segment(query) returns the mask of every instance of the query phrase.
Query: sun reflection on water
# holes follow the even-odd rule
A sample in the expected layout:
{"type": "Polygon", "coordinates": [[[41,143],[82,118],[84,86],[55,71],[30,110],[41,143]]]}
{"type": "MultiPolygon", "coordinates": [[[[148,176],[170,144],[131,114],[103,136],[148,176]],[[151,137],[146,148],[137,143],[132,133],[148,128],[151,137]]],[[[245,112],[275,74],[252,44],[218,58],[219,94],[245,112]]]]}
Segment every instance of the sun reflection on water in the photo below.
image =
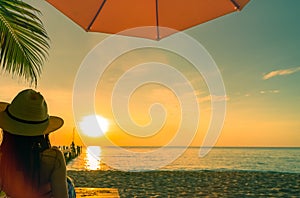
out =
{"type": "Polygon", "coordinates": [[[86,150],[86,158],[85,163],[86,161],[85,168],[88,170],[100,170],[101,168],[101,154],[102,150],[101,147],[97,146],[88,146],[86,150]]]}

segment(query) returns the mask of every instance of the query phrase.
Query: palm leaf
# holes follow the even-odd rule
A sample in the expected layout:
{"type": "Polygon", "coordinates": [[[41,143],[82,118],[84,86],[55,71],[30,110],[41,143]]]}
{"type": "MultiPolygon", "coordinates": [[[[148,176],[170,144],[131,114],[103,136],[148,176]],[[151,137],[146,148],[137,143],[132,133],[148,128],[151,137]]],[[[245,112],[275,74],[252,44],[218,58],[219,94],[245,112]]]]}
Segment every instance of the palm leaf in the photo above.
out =
{"type": "Polygon", "coordinates": [[[0,0],[0,61],[1,69],[6,72],[23,78],[36,86],[38,78],[42,71],[42,67],[48,54],[49,44],[49,39],[41,21],[37,15],[41,13],[33,7],[19,0],[0,0]]]}

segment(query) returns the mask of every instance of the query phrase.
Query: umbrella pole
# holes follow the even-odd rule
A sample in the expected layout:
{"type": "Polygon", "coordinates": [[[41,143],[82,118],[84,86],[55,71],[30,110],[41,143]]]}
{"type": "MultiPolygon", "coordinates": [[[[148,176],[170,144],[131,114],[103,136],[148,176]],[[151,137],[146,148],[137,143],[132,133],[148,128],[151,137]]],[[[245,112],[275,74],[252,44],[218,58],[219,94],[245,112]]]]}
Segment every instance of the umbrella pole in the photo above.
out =
{"type": "Polygon", "coordinates": [[[232,4],[236,7],[234,8],[240,11],[240,5],[235,1],[237,0],[231,0],[232,4]]]}
{"type": "Polygon", "coordinates": [[[158,9],[158,0],[156,0],[156,22],[157,36],[157,40],[160,40],[159,23],[159,21],[158,16],[159,18],[158,9]]]}
{"type": "Polygon", "coordinates": [[[88,26],[86,30],[87,31],[89,31],[94,22],[98,16],[103,7],[106,2],[106,0],[103,0],[102,4],[101,5],[97,11],[95,15],[88,26]]]}

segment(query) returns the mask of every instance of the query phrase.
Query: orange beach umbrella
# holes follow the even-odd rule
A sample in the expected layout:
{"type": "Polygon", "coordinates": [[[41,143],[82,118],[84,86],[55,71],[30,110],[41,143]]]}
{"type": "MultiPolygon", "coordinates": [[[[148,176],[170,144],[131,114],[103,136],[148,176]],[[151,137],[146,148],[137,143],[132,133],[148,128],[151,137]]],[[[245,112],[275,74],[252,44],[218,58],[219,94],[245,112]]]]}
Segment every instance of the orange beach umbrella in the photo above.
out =
{"type": "Polygon", "coordinates": [[[177,31],[181,31],[235,11],[241,10],[250,0],[46,0],[52,5],[63,13],[80,26],[87,31],[109,33],[115,34],[131,28],[142,27],[147,27],[142,31],[131,31],[127,33],[131,36],[135,36],[158,40],[176,32],[177,31]]]}

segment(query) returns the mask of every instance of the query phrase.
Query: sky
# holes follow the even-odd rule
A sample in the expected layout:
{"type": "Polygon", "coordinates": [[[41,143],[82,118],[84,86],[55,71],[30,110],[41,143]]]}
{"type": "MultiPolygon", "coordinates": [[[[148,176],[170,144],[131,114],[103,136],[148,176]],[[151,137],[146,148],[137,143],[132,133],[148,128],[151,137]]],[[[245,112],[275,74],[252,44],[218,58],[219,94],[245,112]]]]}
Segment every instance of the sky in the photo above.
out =
{"type": "MultiPolygon", "coordinates": [[[[50,114],[62,117],[65,121],[64,126],[50,136],[54,145],[70,144],[75,130],[75,142],[82,142],[86,144],[94,144],[105,145],[111,142],[116,145],[127,146],[163,146],[168,144],[176,135],[178,127],[183,123],[184,133],[178,136],[177,145],[201,146],[205,136],[211,123],[210,117],[212,113],[211,100],[214,96],[210,92],[204,77],[198,74],[191,63],[179,56],[157,49],[147,49],[135,50],[121,55],[109,65],[96,87],[95,96],[95,110],[102,121],[101,128],[106,131],[106,135],[102,137],[89,137],[83,134],[79,126],[91,126],[87,120],[90,112],[74,116],[73,98],[75,81],[83,61],[92,49],[111,35],[106,34],[86,32],[46,2],[42,1],[25,0],[42,12],[41,18],[51,40],[51,48],[41,76],[38,82],[37,90],[43,94],[47,101],[50,114]],[[189,118],[182,120],[181,104],[177,99],[188,93],[178,94],[159,83],[154,83],[140,86],[134,91],[129,100],[126,94],[126,86],[131,86],[131,79],[142,79],[147,77],[151,71],[148,66],[135,70],[136,65],[150,64],[154,62],[172,66],[186,77],[192,86],[197,102],[200,114],[192,114],[189,118]],[[188,136],[194,119],[197,119],[197,130],[192,135],[191,140],[186,141],[185,135],[188,136]],[[111,100],[113,94],[117,95],[116,104],[118,113],[114,116],[111,100]],[[115,86],[121,77],[124,88],[116,93],[115,86]],[[118,116],[126,115],[127,109],[134,123],[122,118],[118,120],[118,116]],[[130,75],[126,76],[129,70],[133,71],[130,75]]],[[[226,101],[226,114],[220,135],[215,146],[275,146],[300,147],[300,87],[300,35],[300,2],[296,0],[252,0],[242,11],[230,14],[197,26],[183,32],[201,43],[216,63],[224,83],[226,94],[221,100],[226,101]]],[[[26,82],[2,72],[0,78],[0,100],[9,102],[20,90],[30,87],[26,82]]],[[[174,89],[183,90],[184,82],[172,81],[172,75],[166,72],[158,72],[156,78],[167,79],[174,89]]],[[[192,107],[188,105],[188,113],[194,112],[192,107]]]]}

